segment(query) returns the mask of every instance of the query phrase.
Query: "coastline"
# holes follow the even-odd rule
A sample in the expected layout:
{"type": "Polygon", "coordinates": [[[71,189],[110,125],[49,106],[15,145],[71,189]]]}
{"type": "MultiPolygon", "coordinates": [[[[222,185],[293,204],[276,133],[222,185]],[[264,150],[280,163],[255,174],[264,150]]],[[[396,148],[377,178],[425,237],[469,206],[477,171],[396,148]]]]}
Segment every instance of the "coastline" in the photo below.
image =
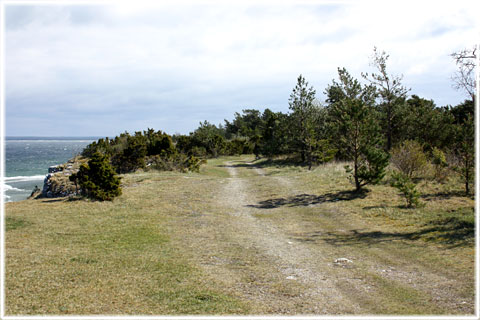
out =
{"type": "Polygon", "coordinates": [[[31,194],[36,185],[41,190],[44,184],[44,180],[48,173],[48,167],[58,165],[66,162],[82,151],[85,146],[94,141],[93,137],[47,137],[17,136],[5,137],[5,157],[6,161],[5,171],[2,175],[1,180],[3,192],[3,197],[5,202],[15,202],[26,200],[31,194]]]}

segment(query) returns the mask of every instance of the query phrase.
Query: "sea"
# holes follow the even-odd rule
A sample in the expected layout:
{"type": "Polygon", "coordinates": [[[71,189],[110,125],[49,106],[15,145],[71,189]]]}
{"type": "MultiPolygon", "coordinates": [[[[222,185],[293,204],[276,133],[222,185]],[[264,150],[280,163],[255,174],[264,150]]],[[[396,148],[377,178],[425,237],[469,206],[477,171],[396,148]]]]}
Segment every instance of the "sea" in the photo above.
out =
{"type": "Polygon", "coordinates": [[[98,137],[25,137],[5,137],[5,175],[3,183],[4,197],[4,202],[19,201],[27,199],[31,194],[36,185],[39,189],[43,189],[43,182],[49,167],[64,163],[78,154],[90,143],[97,140],[98,137]]]}

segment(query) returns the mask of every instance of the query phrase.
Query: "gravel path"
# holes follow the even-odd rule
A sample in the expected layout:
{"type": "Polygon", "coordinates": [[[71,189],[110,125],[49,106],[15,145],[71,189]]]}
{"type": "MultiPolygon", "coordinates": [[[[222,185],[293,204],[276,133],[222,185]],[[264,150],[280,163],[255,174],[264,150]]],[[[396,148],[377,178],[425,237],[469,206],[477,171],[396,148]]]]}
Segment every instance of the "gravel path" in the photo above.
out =
{"type": "MultiPolygon", "coordinates": [[[[230,161],[226,165],[230,176],[228,184],[224,189],[223,198],[224,202],[229,204],[230,214],[236,217],[235,222],[239,225],[239,229],[248,233],[250,245],[260,249],[271,261],[275,261],[274,268],[281,273],[286,282],[293,281],[298,281],[306,287],[302,297],[308,305],[305,311],[307,313],[323,314],[342,313],[346,312],[353,313],[361,312],[361,307],[357,302],[348,300],[337,287],[338,275],[332,276],[331,268],[333,263],[318,250],[314,250],[301,242],[294,241],[284,232],[266,221],[255,218],[254,214],[257,210],[248,206],[256,197],[248,187],[245,180],[237,177],[237,169],[230,161]],[[340,309],[339,306],[346,306],[340,309]]],[[[253,170],[260,176],[265,176],[265,171],[254,166],[253,170]]],[[[287,183],[282,177],[274,177],[280,183],[287,183]]],[[[347,274],[343,279],[349,279],[347,274]]]]}
{"type": "MultiPolygon", "coordinates": [[[[250,301],[261,314],[314,314],[318,315],[349,314],[381,314],[386,311],[401,314],[410,310],[424,310],[423,313],[444,313],[440,310],[454,310],[466,314],[473,312],[473,302],[462,297],[455,279],[435,271],[412,256],[404,256],[405,252],[394,243],[387,243],[383,246],[359,247],[329,242],[330,234],[350,236],[357,230],[371,230],[369,225],[338,213],[338,207],[321,202],[311,206],[296,207],[283,204],[268,209],[258,205],[268,199],[286,199],[309,193],[290,176],[270,175],[250,162],[240,161],[226,161],[223,166],[231,177],[216,180],[215,190],[210,190],[212,211],[194,216],[196,226],[190,239],[197,258],[206,272],[229,289],[232,294],[241,296],[243,300],[250,301]],[[312,214],[321,220],[310,221],[307,214],[312,214]]],[[[186,223],[192,224],[192,215],[186,223]]]]}

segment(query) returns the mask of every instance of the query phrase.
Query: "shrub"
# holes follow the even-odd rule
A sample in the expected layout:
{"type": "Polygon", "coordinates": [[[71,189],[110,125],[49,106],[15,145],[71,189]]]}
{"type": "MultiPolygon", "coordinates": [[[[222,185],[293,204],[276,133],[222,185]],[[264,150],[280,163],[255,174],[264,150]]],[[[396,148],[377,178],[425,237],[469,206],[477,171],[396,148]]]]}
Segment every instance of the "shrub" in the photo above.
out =
{"type": "Polygon", "coordinates": [[[71,181],[73,181],[80,186],[81,194],[91,199],[103,201],[108,200],[110,201],[117,196],[121,195],[120,179],[116,174],[113,168],[110,164],[108,156],[102,154],[98,152],[95,152],[87,164],[82,164],[78,172],[69,177],[71,181]]]}
{"type": "Polygon", "coordinates": [[[200,168],[200,165],[206,163],[206,160],[198,158],[194,156],[190,156],[187,158],[187,162],[186,162],[188,170],[194,172],[199,172],[200,168]]]}
{"type": "Polygon", "coordinates": [[[420,192],[416,188],[416,186],[408,176],[401,172],[392,172],[392,179],[391,186],[399,190],[404,196],[406,200],[407,206],[408,208],[418,207],[422,204],[419,202],[420,192]]]}
{"type": "Polygon", "coordinates": [[[205,147],[199,146],[193,146],[191,150],[191,154],[196,157],[200,157],[204,158],[207,157],[207,151],[205,147]]]}
{"type": "Polygon", "coordinates": [[[123,151],[118,153],[114,155],[112,159],[112,163],[118,173],[125,173],[132,172],[140,168],[145,168],[145,157],[147,154],[147,147],[146,142],[144,137],[139,135],[134,136],[128,136],[126,142],[126,147],[123,151]]]}
{"type": "Polygon", "coordinates": [[[424,170],[427,164],[427,158],[425,154],[421,145],[416,141],[410,140],[405,141],[399,146],[393,149],[391,153],[391,161],[395,166],[399,170],[409,178],[413,178],[424,170]]]}
{"type": "Polygon", "coordinates": [[[177,153],[169,157],[158,155],[148,157],[147,162],[147,168],[163,171],[175,171],[186,172],[188,171],[199,172],[200,168],[200,165],[206,162],[204,159],[199,158],[192,155],[186,155],[182,153],[177,153]]]}
{"type": "Polygon", "coordinates": [[[337,151],[335,148],[330,145],[329,141],[325,139],[320,139],[322,140],[317,140],[312,144],[313,148],[312,157],[313,162],[321,164],[326,163],[333,159],[337,151]]]}
{"type": "Polygon", "coordinates": [[[434,179],[439,182],[445,182],[448,177],[448,163],[446,159],[445,153],[441,150],[435,147],[434,147],[432,151],[432,163],[434,170],[434,179]]]}

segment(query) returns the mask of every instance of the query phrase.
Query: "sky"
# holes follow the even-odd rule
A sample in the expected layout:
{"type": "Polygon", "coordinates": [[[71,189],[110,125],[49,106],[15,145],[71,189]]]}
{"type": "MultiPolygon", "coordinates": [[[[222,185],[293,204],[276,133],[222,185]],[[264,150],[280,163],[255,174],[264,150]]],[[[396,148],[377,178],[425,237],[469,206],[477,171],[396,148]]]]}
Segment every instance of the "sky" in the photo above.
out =
{"type": "Polygon", "coordinates": [[[456,68],[450,54],[478,43],[480,36],[477,23],[479,8],[475,1],[295,1],[260,1],[163,1],[159,2],[121,1],[117,4],[99,2],[55,4],[38,2],[4,3],[4,27],[3,42],[6,136],[115,136],[125,131],[132,132],[151,128],[172,134],[192,132],[204,120],[217,124],[233,119],[235,112],[250,108],[288,112],[288,99],[300,73],[315,88],[319,102],[325,101],[325,89],[337,77],[337,67],[344,67],[355,77],[361,80],[361,73],[375,71],[370,64],[374,46],[388,54],[387,70],[391,75],[403,76],[402,82],[409,92],[434,101],[437,106],[456,105],[468,97],[463,92],[453,89],[451,77],[456,68]]]}

